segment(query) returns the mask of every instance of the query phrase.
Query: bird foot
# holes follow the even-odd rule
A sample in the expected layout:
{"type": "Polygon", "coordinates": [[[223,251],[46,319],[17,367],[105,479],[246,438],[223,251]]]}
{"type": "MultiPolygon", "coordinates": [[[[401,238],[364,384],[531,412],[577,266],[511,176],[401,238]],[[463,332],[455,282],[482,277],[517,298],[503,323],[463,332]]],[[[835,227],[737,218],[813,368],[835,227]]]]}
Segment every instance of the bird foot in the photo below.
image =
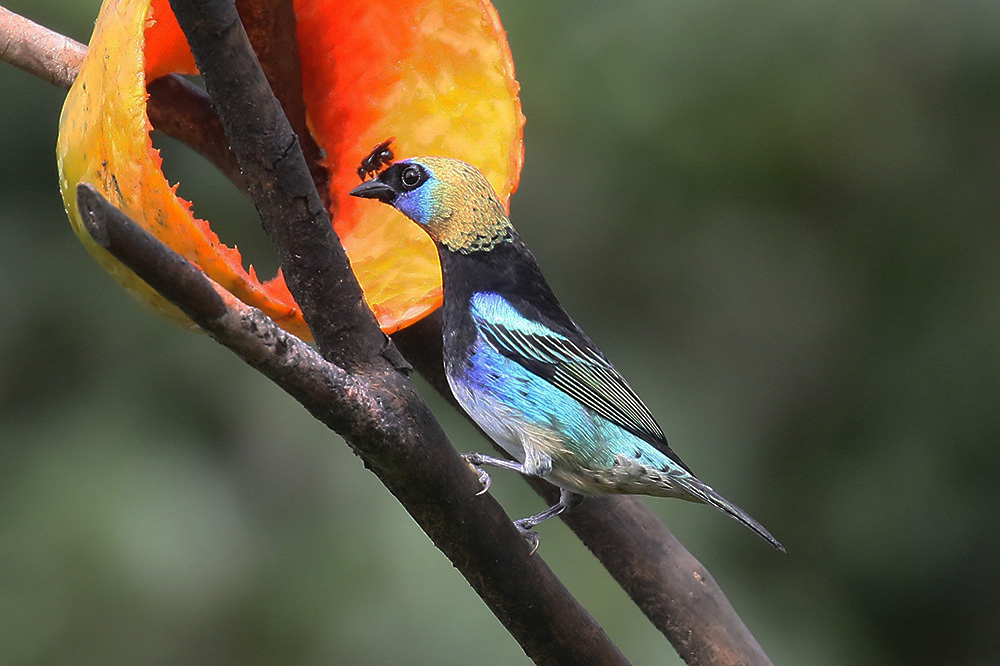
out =
{"type": "Polygon", "coordinates": [[[539,548],[540,538],[538,533],[525,524],[526,520],[522,519],[520,520],[515,520],[513,523],[520,533],[527,542],[530,548],[529,552],[529,556],[533,554],[539,548]]]}
{"type": "Polygon", "coordinates": [[[476,473],[480,484],[483,488],[475,495],[478,496],[485,494],[489,489],[491,485],[491,476],[483,468],[479,466],[482,462],[482,458],[481,454],[473,453],[468,454],[463,454],[462,457],[476,473]]]}

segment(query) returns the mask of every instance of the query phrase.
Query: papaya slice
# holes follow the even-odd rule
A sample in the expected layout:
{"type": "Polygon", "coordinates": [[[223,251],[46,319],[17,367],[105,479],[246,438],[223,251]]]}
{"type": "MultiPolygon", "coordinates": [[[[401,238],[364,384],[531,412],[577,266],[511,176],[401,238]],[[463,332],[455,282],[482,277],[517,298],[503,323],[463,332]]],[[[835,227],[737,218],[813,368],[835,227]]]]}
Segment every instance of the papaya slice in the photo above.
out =
{"type": "MultiPolygon", "coordinates": [[[[507,202],[518,183],[523,156],[523,122],[511,55],[496,11],[487,0],[423,0],[403,4],[380,0],[295,0],[304,95],[310,130],[323,150],[330,175],[329,197],[335,226],[368,302],[384,331],[393,332],[420,319],[441,304],[440,271],[434,247],[418,228],[389,207],[367,205],[346,195],[358,181],[357,167],[373,146],[391,135],[397,137],[393,149],[397,157],[434,154],[456,157],[477,165],[507,202]]],[[[115,205],[245,303],[260,308],[286,329],[308,340],[309,332],[280,274],[262,282],[252,267],[244,267],[238,249],[229,247],[191,210],[198,205],[182,200],[163,174],[161,157],[150,141],[145,83],[168,73],[196,74],[193,59],[166,0],[104,0],[80,75],[68,94],[61,117],[57,153],[61,190],[72,226],[88,250],[133,295],[184,325],[186,318],[89,238],[76,207],[75,188],[80,181],[94,185],[115,205]]]]}

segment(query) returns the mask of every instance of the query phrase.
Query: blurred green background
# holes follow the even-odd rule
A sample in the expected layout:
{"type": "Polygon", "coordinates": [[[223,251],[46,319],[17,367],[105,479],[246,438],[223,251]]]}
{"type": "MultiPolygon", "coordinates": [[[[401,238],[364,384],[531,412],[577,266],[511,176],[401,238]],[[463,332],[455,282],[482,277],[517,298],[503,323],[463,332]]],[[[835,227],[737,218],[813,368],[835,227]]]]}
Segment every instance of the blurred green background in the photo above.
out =
{"type": "MultiPolygon", "coordinates": [[[[596,1],[545,3],[496,1],[515,56],[527,123],[525,172],[511,214],[566,305],[643,395],[680,454],[706,480],[767,525],[789,548],[783,557],[738,525],[707,508],[663,499],[647,502],[714,574],[776,664],[994,664],[1000,647],[1000,499],[997,445],[1000,438],[1000,2],[596,1]]],[[[58,198],[53,149],[63,92],[0,63],[0,280],[8,286],[0,316],[0,664],[519,664],[527,659],[467,585],[346,446],[272,385],[205,337],[180,330],[133,302],[87,255],[71,232],[58,198]]],[[[541,553],[636,665],[680,664],[678,657],[566,528],[556,521],[543,527],[541,553]]],[[[273,265],[249,205],[195,156],[167,145],[167,168],[197,209],[260,265],[273,265]]],[[[4,6],[86,42],[99,0],[6,0],[4,6]]],[[[513,517],[541,509],[541,501],[513,475],[495,474],[495,493],[513,517]]],[[[429,399],[462,451],[489,448],[428,390],[429,399]]]]}

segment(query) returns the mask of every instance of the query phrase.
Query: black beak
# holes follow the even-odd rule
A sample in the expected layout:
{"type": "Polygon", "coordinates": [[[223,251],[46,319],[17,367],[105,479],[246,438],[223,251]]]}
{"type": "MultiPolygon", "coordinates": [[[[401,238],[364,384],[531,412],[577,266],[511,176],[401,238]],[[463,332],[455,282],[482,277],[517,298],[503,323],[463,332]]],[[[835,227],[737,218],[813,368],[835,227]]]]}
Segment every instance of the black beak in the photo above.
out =
{"type": "Polygon", "coordinates": [[[376,179],[362,183],[350,191],[349,195],[364,198],[376,199],[385,203],[390,204],[394,201],[396,194],[394,190],[388,185],[376,179]]]}

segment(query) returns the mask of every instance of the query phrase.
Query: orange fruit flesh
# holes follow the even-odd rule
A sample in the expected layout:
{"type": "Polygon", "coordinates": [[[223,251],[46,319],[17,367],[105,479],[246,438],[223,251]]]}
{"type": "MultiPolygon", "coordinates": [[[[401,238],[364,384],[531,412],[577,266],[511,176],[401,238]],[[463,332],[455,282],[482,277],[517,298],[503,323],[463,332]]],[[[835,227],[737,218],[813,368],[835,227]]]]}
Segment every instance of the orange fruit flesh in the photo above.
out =
{"type": "MultiPolygon", "coordinates": [[[[510,53],[496,12],[486,0],[433,0],[401,4],[377,0],[295,0],[304,92],[311,131],[325,152],[330,176],[331,214],[367,300],[384,330],[390,333],[419,319],[440,305],[440,272],[434,247],[419,228],[388,207],[346,195],[357,182],[357,167],[374,145],[394,134],[398,139],[393,148],[397,158],[423,154],[450,155],[477,165],[506,202],[518,182],[522,158],[522,119],[510,53]]],[[[168,72],[194,73],[194,62],[166,1],[105,0],[80,74],[64,105],[57,148],[61,188],[71,223],[89,251],[133,294],[182,323],[188,320],[88,237],[75,204],[76,183],[90,182],[123,211],[242,301],[261,309],[288,330],[308,339],[308,330],[281,276],[261,283],[252,268],[244,269],[239,251],[223,244],[206,221],[197,219],[162,174],[160,154],[150,143],[145,82],[168,72]]]]}

